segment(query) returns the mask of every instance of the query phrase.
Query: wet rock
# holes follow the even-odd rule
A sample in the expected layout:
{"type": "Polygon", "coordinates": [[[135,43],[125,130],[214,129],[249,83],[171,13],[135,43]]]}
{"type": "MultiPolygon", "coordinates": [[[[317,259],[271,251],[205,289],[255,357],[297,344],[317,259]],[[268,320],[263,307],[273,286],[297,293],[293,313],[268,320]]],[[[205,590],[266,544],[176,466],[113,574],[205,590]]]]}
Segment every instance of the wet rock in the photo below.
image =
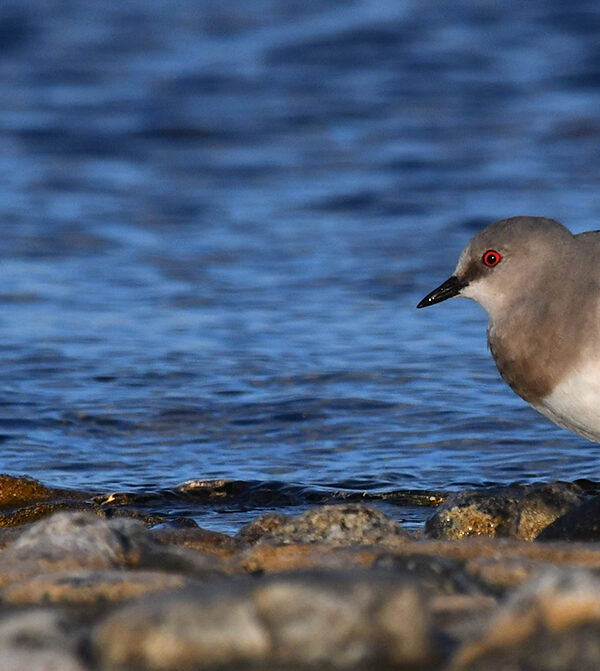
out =
{"type": "Polygon", "coordinates": [[[539,533],[535,539],[537,541],[551,541],[555,540],[574,541],[600,541],[600,496],[596,496],[573,509],[557,519],[539,533]]]}
{"type": "Polygon", "coordinates": [[[518,538],[524,540],[532,540],[546,527],[556,519],[582,503],[585,494],[577,485],[557,483],[526,486],[520,485],[482,490],[465,490],[449,496],[425,525],[426,536],[430,538],[455,540],[475,535],[481,535],[518,538]]]}
{"type": "Polygon", "coordinates": [[[18,477],[6,474],[0,474],[0,509],[15,508],[29,505],[37,502],[55,499],[80,499],[87,498],[88,494],[74,490],[69,490],[53,488],[49,488],[38,481],[27,477],[18,477]]]}
{"type": "Polygon", "coordinates": [[[34,576],[9,584],[0,590],[0,601],[5,604],[93,604],[99,602],[115,602],[140,596],[147,593],[176,589],[191,584],[184,576],[156,571],[140,571],[107,570],[103,571],[85,571],[61,572],[34,576]]]}
{"type": "Polygon", "coordinates": [[[81,637],[78,627],[74,621],[64,613],[48,609],[37,609],[35,610],[11,614],[0,621],[0,662],[2,671],[86,671],[87,667],[77,655],[81,637]]]}
{"type": "Polygon", "coordinates": [[[114,669],[196,669],[220,666],[266,665],[270,668],[357,668],[365,664],[388,664],[398,668],[425,666],[437,660],[438,656],[423,599],[415,586],[397,580],[388,572],[343,572],[327,571],[265,578],[260,580],[232,580],[142,599],[111,614],[98,625],[93,635],[94,649],[104,667],[114,669]]]}
{"type": "Polygon", "coordinates": [[[311,509],[296,517],[289,517],[279,525],[276,520],[274,528],[258,538],[257,543],[274,545],[289,544],[324,543],[331,545],[348,545],[359,544],[363,545],[378,544],[386,546],[394,546],[407,541],[411,537],[400,524],[374,507],[361,504],[345,504],[325,505],[311,509]]]}
{"type": "Polygon", "coordinates": [[[233,538],[224,534],[197,527],[196,528],[180,529],[164,528],[151,531],[152,536],[157,542],[169,545],[175,545],[190,548],[221,557],[229,557],[239,549],[239,543],[233,538]]]}
{"type": "Polygon", "coordinates": [[[479,636],[460,647],[452,664],[452,669],[458,671],[526,671],[533,669],[540,671],[591,671],[600,668],[600,580],[590,572],[578,570],[551,569],[517,590],[509,599],[507,603],[484,627],[479,636]]]}
{"type": "Polygon", "coordinates": [[[19,508],[10,512],[0,513],[0,528],[7,528],[20,526],[32,523],[61,511],[68,512],[89,512],[104,517],[104,511],[97,505],[93,503],[85,501],[57,500],[39,502],[31,505],[19,508]]]}

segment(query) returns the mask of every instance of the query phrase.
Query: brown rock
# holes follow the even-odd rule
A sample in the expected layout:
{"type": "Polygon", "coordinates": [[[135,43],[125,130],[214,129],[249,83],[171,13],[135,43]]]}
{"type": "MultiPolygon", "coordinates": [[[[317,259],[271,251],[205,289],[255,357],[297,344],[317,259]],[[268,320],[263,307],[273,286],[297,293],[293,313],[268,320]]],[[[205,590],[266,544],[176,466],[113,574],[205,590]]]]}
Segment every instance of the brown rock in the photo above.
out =
{"type": "Polygon", "coordinates": [[[269,572],[286,572],[314,568],[335,568],[366,567],[370,566],[379,554],[369,547],[357,547],[347,548],[334,545],[318,544],[300,544],[275,546],[258,544],[241,556],[241,566],[250,573],[269,572]]]}
{"type": "Polygon", "coordinates": [[[425,533],[429,538],[454,540],[477,535],[518,538],[524,540],[532,540],[546,527],[556,519],[581,503],[584,497],[582,490],[577,485],[558,483],[526,486],[520,485],[482,490],[465,490],[449,496],[430,519],[426,522],[425,533]]]}
{"type": "Polygon", "coordinates": [[[72,490],[49,488],[38,481],[27,477],[17,477],[6,474],[0,474],[0,509],[15,508],[34,503],[54,499],[78,499],[87,498],[89,494],[72,490]]]}

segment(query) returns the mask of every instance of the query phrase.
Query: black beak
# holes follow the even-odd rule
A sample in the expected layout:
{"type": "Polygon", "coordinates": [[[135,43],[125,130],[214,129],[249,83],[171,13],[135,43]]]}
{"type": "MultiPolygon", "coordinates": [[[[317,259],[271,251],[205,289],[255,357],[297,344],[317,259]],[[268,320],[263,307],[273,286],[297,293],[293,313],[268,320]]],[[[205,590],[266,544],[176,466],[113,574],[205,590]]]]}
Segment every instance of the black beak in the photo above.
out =
{"type": "Polygon", "coordinates": [[[465,284],[454,275],[453,275],[422,299],[418,304],[416,308],[421,308],[433,305],[439,303],[457,295],[465,285],[465,284]]]}

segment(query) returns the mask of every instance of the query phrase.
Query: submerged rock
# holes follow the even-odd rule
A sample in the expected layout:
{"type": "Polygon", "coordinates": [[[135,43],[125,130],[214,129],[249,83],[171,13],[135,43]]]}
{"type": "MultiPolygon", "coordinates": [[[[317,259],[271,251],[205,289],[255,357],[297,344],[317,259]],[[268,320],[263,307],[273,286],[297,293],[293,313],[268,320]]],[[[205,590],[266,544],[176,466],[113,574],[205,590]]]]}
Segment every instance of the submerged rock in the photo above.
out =
{"type": "Polygon", "coordinates": [[[528,486],[520,485],[478,490],[465,490],[449,496],[425,524],[425,533],[428,538],[454,540],[479,535],[516,538],[530,541],[555,520],[583,502],[584,494],[579,486],[572,484],[555,483],[528,486]]]}
{"type": "Polygon", "coordinates": [[[313,508],[296,517],[269,518],[268,525],[261,519],[251,527],[244,527],[240,533],[241,538],[252,539],[255,543],[276,545],[291,544],[322,543],[333,545],[364,545],[377,544],[392,546],[400,544],[410,539],[410,534],[396,521],[372,506],[354,503],[326,505],[313,508]],[[258,532],[262,528],[266,529],[262,535],[258,532]]]}

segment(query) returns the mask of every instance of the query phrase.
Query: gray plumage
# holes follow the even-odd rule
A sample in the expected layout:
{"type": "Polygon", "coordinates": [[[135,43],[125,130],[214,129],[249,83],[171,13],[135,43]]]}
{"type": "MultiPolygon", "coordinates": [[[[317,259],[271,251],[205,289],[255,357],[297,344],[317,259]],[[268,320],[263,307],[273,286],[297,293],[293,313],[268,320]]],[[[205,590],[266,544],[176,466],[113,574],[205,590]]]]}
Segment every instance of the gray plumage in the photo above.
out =
{"type": "Polygon", "coordinates": [[[419,302],[418,307],[425,307],[455,296],[471,297],[484,308],[488,315],[488,343],[500,374],[516,393],[554,422],[594,441],[600,442],[600,231],[573,235],[561,224],[551,219],[521,216],[495,222],[475,235],[462,252],[453,276],[419,302]]]}

